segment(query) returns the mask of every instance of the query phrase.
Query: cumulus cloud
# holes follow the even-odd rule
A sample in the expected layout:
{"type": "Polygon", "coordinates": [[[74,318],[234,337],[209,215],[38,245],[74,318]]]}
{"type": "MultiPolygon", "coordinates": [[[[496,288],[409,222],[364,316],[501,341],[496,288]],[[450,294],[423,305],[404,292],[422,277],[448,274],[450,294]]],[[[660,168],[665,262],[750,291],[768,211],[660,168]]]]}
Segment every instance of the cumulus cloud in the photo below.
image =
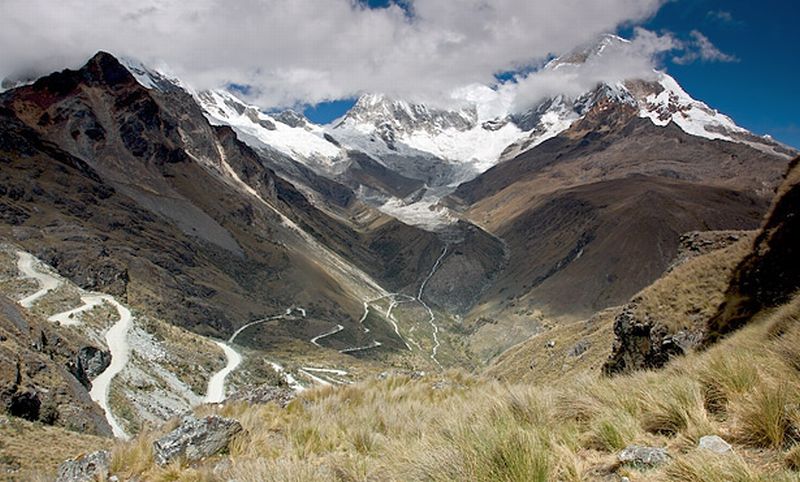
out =
{"type": "MultiPolygon", "coordinates": [[[[251,86],[250,99],[268,108],[350,97],[366,91],[415,98],[436,98],[470,83],[492,83],[495,73],[530,66],[596,38],[600,34],[650,17],[665,0],[407,0],[402,8],[395,4],[371,10],[355,0],[140,0],[3,0],[0,21],[0,77],[22,71],[48,72],[68,66],[77,67],[99,49],[164,67],[199,89],[235,84],[251,86]]],[[[537,81],[546,91],[550,80],[543,78],[537,81]]],[[[643,65],[621,65],[622,70],[643,65]]]]}

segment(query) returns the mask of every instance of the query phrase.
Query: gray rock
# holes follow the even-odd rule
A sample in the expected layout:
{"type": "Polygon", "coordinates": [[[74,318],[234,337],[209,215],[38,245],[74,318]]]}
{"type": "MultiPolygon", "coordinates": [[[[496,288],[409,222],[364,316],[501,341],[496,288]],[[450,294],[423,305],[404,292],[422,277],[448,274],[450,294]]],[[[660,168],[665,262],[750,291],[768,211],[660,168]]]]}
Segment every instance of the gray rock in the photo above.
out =
{"type": "Polygon", "coordinates": [[[106,480],[109,476],[111,457],[109,451],[97,451],[88,454],[84,454],[70,460],[65,461],[59,466],[57,475],[56,482],[91,482],[99,480],[106,480]]]}
{"type": "Polygon", "coordinates": [[[279,387],[267,385],[260,386],[239,391],[230,396],[227,400],[233,402],[241,401],[253,404],[264,404],[272,402],[276,403],[282,407],[286,407],[296,396],[296,392],[287,388],[279,387]]]}
{"type": "Polygon", "coordinates": [[[729,452],[732,450],[732,446],[719,436],[715,435],[711,435],[707,436],[704,436],[700,438],[698,446],[700,449],[704,449],[709,450],[713,452],[721,454],[729,452]]]}
{"type": "Polygon", "coordinates": [[[307,126],[307,120],[303,115],[296,112],[292,110],[287,110],[274,116],[273,116],[276,120],[294,128],[303,127],[307,126]]]}
{"type": "Polygon", "coordinates": [[[210,416],[199,419],[189,415],[183,418],[179,427],[153,443],[154,457],[157,464],[164,465],[177,458],[182,458],[189,462],[196,461],[214,455],[227,449],[232,438],[242,430],[242,426],[238,421],[215,416],[210,416]]]}
{"type": "Polygon", "coordinates": [[[577,343],[567,352],[568,356],[573,357],[578,357],[587,351],[591,346],[589,342],[584,340],[582,340],[577,343]]]}
{"type": "Polygon", "coordinates": [[[77,356],[78,363],[83,369],[89,378],[92,379],[96,377],[104,371],[110,364],[111,360],[111,356],[110,352],[101,350],[92,346],[87,346],[82,348],[81,348],[77,356]]]}
{"type": "Polygon", "coordinates": [[[662,448],[631,445],[621,451],[618,455],[618,459],[621,463],[641,467],[653,467],[664,463],[669,459],[669,455],[666,449],[662,448]]]}

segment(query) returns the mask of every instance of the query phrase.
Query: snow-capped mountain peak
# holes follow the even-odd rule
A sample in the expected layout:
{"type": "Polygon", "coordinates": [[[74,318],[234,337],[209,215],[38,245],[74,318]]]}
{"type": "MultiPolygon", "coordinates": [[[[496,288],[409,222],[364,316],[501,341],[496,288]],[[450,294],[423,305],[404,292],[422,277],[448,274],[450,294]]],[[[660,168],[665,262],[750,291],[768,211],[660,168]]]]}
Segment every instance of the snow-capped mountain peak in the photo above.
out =
{"type": "MultiPolygon", "coordinates": [[[[395,99],[381,94],[366,94],[361,96],[347,114],[329,128],[330,134],[352,149],[362,151],[385,161],[390,158],[402,157],[420,159],[425,158],[441,162],[466,166],[471,176],[492,166],[499,158],[503,150],[523,134],[517,126],[502,117],[484,121],[479,118],[479,105],[474,102],[461,102],[458,108],[447,109],[395,99]]],[[[449,183],[464,178],[461,174],[444,181],[449,183]]]]}
{"type": "MultiPolygon", "coordinates": [[[[194,96],[211,122],[232,127],[243,141],[258,149],[277,151],[307,165],[323,175],[337,176],[348,163],[350,151],[362,152],[391,170],[407,177],[420,180],[432,188],[452,186],[475,177],[498,163],[522,153],[563,132],[599,105],[625,104],[627,114],[648,119],[659,127],[673,123],[689,134],[699,137],[745,143],[762,150],[787,156],[793,151],[771,139],[757,136],[738,126],[729,118],[688,95],[673,78],[662,72],[654,72],[645,79],[620,79],[601,82],[576,95],[564,93],[555,95],[520,113],[512,113],[513,89],[496,89],[486,86],[467,86],[452,94],[450,101],[455,107],[447,108],[395,98],[382,94],[363,94],[343,117],[328,125],[317,125],[292,110],[271,114],[241,100],[228,90],[194,91],[176,79],[130,61],[128,67],[144,86],[157,89],[183,88],[194,96]]],[[[623,48],[629,41],[613,35],[605,35],[593,44],[588,44],[552,60],[542,69],[553,71],[563,67],[578,70],[587,62],[602,63],[612,49],[623,48]]]]}
{"type": "Polygon", "coordinates": [[[244,102],[226,90],[210,90],[195,93],[195,98],[213,124],[231,126],[244,142],[258,149],[276,150],[298,160],[317,166],[327,167],[344,157],[341,147],[327,138],[323,127],[310,122],[303,116],[293,111],[286,111],[274,116],[265,113],[257,107],[244,102]]]}
{"type": "Polygon", "coordinates": [[[394,99],[382,94],[363,94],[335,127],[348,125],[355,126],[362,124],[370,125],[375,127],[388,126],[397,133],[410,133],[422,130],[432,133],[448,129],[463,131],[473,128],[477,123],[477,113],[475,107],[471,105],[457,110],[449,110],[433,108],[423,104],[394,99]]]}
{"type": "Polygon", "coordinates": [[[586,63],[592,60],[597,60],[608,49],[623,46],[630,43],[630,41],[616,35],[610,34],[604,34],[596,41],[588,43],[556,58],[547,63],[544,68],[547,69],[555,70],[566,65],[578,65],[586,63]]]}

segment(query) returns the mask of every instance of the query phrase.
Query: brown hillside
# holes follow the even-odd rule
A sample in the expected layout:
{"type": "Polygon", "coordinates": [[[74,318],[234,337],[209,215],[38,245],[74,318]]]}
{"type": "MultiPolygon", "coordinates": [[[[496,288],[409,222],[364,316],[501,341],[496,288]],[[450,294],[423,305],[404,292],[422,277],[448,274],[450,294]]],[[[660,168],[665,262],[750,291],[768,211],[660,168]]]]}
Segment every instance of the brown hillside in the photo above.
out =
{"type": "Polygon", "coordinates": [[[790,165],[785,181],[779,189],[775,200],[755,241],[753,250],[737,267],[718,313],[708,323],[705,343],[712,343],[721,336],[740,327],[757,312],[766,307],[776,306],[785,303],[800,289],[800,205],[800,158],[796,158],[790,165]]]}

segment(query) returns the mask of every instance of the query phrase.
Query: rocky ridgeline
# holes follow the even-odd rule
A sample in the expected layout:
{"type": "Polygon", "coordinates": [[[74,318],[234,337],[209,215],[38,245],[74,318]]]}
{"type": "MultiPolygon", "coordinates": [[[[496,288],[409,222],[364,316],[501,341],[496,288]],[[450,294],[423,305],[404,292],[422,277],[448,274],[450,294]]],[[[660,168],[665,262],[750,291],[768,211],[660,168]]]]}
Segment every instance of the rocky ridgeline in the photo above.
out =
{"type": "Polygon", "coordinates": [[[737,266],[725,297],[725,301],[717,313],[709,322],[704,343],[713,343],[722,336],[739,328],[760,310],[786,303],[800,288],[800,263],[798,259],[800,252],[800,162],[800,156],[791,162],[784,182],[778,190],[776,198],[754,243],[753,251],[737,266]]]}
{"type": "Polygon", "coordinates": [[[680,238],[677,255],[666,271],[668,273],[672,271],[678,266],[690,259],[727,247],[750,235],[751,231],[743,231],[726,230],[722,231],[694,231],[683,234],[680,238]]]}

